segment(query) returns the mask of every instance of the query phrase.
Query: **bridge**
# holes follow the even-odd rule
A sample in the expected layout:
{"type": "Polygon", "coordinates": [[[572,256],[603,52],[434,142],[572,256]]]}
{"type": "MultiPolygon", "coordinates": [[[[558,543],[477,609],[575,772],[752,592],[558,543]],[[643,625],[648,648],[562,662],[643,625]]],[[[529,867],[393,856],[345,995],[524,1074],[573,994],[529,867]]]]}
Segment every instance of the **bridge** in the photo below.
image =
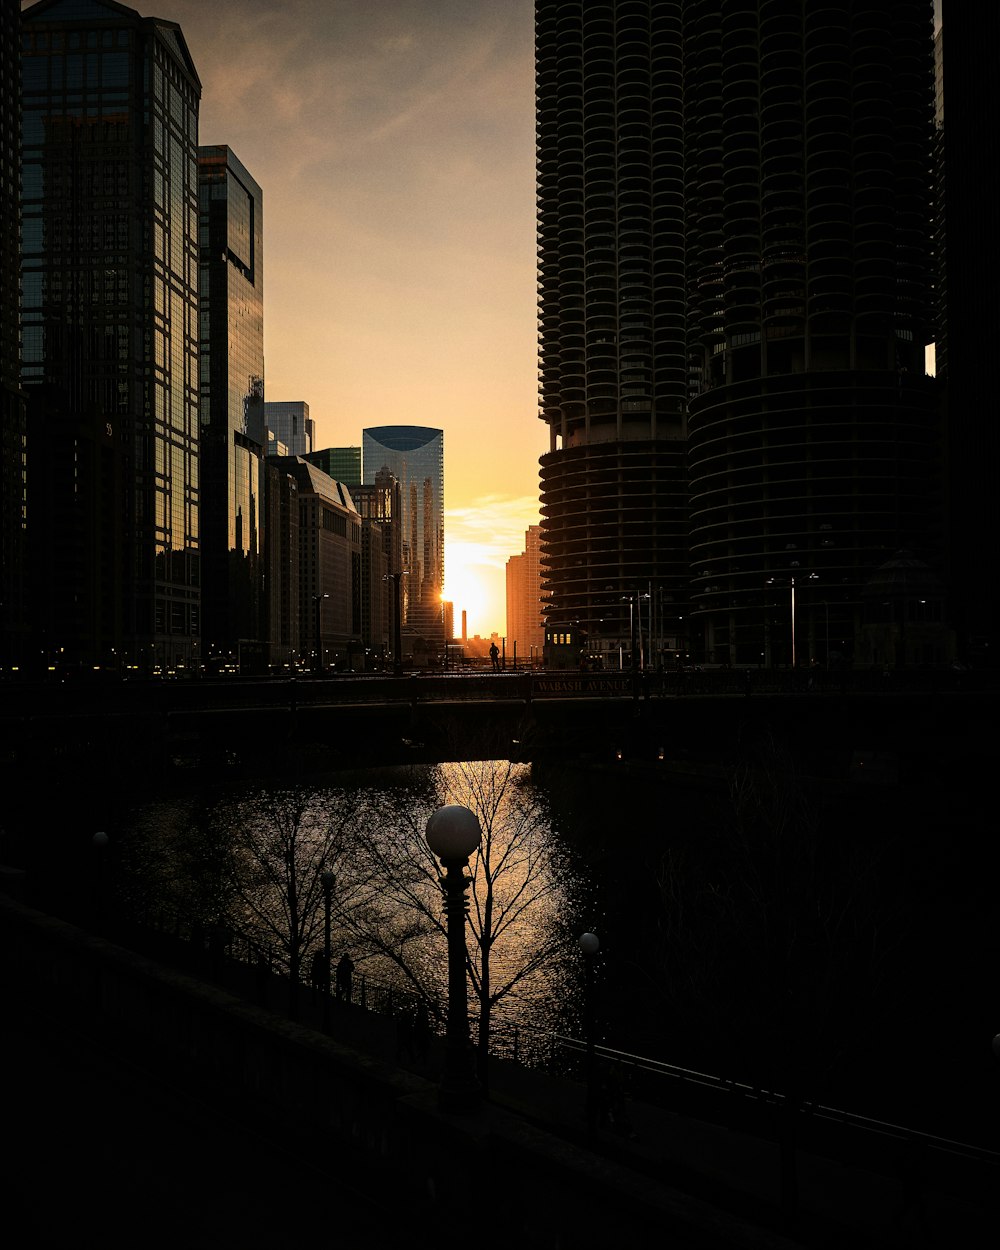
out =
{"type": "Polygon", "coordinates": [[[553,757],[667,765],[684,757],[726,763],[750,737],[765,732],[794,749],[848,764],[858,755],[924,755],[927,751],[977,753],[993,738],[1000,673],[929,670],[857,671],[720,670],[655,673],[520,671],[393,676],[352,674],[303,679],[230,678],[174,681],[55,681],[4,685],[0,690],[0,750],[14,782],[38,766],[139,768],[147,775],[172,769],[278,765],[291,759],[328,768],[479,757],[544,761],[553,757]]]}

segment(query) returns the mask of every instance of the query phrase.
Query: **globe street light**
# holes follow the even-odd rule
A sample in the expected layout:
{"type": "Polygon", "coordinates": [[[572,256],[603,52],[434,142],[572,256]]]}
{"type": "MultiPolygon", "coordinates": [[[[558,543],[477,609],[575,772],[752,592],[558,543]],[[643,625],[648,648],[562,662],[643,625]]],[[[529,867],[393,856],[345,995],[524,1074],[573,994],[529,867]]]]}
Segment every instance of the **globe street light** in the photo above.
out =
{"type": "Polygon", "coordinates": [[[324,870],[320,875],[324,899],[324,968],[322,984],[323,1003],[322,1012],[322,1027],[325,1034],[330,1032],[331,967],[331,906],[332,894],[335,883],[335,874],[330,870],[324,870]]]}
{"type": "Polygon", "coordinates": [[[600,947],[599,938],[594,933],[585,932],[578,939],[578,945],[584,957],[585,979],[585,1028],[587,1053],[586,1066],[587,1096],[586,1109],[588,1127],[592,1130],[597,1127],[597,1106],[595,1046],[594,999],[594,959],[600,947]]]}
{"type": "Polygon", "coordinates": [[[482,834],[478,817],[467,807],[452,804],[439,808],[429,817],[426,827],[426,840],[432,854],[439,858],[445,871],[442,881],[447,927],[449,985],[445,1069],[439,1092],[439,1105],[443,1111],[469,1115],[477,1110],[481,1101],[481,1090],[472,1070],[467,1000],[466,947],[465,920],[467,912],[466,892],[472,880],[464,874],[469,858],[480,846],[482,834]]]}

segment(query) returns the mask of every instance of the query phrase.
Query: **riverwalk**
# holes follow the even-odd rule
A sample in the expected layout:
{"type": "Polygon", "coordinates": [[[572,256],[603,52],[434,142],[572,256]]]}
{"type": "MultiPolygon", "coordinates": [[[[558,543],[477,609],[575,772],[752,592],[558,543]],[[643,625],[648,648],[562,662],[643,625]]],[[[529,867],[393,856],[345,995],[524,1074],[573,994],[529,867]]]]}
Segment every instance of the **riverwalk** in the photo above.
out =
{"type": "MultiPolygon", "coordinates": [[[[72,1231],[75,1245],[308,1247],[319,1230],[350,1246],[466,1244],[492,1246],[489,1211],[517,1204],[531,1179],[516,1169],[482,1175],[483,1194],[463,1193],[453,1241],[441,1225],[442,1201],[395,1203],[367,1156],[349,1146],[337,1153],[337,1185],[330,1185],[329,1157],[313,1150],[309,1141],[257,1116],[253,1100],[235,1098],[217,1083],[193,1081],[191,1072],[144,1066],[132,1047],[118,1048],[108,1032],[95,1033],[79,1012],[67,1013],[52,994],[27,999],[8,975],[0,983],[10,1023],[3,1040],[7,1141],[20,1144],[8,1169],[8,1215],[31,1217],[35,1232],[16,1241],[24,1246],[64,1244],[72,1231]]],[[[488,1102],[480,1117],[455,1117],[453,1132],[476,1146],[480,1123],[499,1116],[515,1134],[517,1122],[566,1145],[545,1156],[604,1179],[612,1173],[624,1204],[633,1175],[637,1192],[656,1185],[663,1227],[676,1247],[913,1247],[973,1244],[980,1227],[995,1220],[999,1173],[996,1157],[935,1153],[888,1142],[883,1152],[839,1146],[839,1159],[801,1144],[795,1154],[796,1203],[791,1208],[787,1166],[783,1172],[776,1139],[627,1096],[615,1121],[588,1126],[586,1085],[494,1058],[490,1061],[488,1102]]],[[[288,985],[283,979],[228,959],[192,957],[183,977],[197,977],[258,1020],[263,1009],[299,1044],[328,1030],[342,1068],[353,1063],[361,1083],[367,1070],[394,1072],[403,1099],[430,1099],[444,1063],[440,1040],[434,1039],[419,1062],[400,1050],[396,1019],[352,1003],[324,1002],[302,987],[295,1022],[287,1022],[288,985]]],[[[557,1200],[530,1245],[560,1247],[592,1243],[559,1239],[560,1213],[557,1200]]],[[[592,1244],[616,1245],[603,1227],[592,1244]]],[[[101,940],[85,938],[99,956],[101,940]]]]}

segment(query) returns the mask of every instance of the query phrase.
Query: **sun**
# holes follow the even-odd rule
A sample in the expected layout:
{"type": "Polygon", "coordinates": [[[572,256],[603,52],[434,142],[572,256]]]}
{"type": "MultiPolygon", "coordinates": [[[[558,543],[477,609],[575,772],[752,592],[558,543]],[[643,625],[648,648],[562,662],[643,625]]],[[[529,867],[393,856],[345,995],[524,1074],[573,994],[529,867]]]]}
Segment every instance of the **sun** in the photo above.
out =
{"type": "Polygon", "coordinates": [[[462,611],[466,611],[468,632],[470,636],[478,634],[485,636],[502,627],[503,607],[495,603],[496,596],[490,575],[494,571],[483,563],[482,554],[475,544],[457,542],[446,545],[445,580],[443,599],[454,604],[454,628],[457,636],[461,634],[462,611]]]}

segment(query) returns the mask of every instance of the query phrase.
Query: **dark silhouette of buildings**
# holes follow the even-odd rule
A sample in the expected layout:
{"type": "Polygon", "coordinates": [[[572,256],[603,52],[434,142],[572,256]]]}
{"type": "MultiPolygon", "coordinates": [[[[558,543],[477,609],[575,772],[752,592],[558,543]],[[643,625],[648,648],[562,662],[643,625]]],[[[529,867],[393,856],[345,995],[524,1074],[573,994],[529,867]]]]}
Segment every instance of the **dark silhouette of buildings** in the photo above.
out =
{"type": "Polygon", "coordinates": [[[29,400],[27,504],[35,662],[151,672],[194,664],[200,635],[200,525],[199,521],[197,151],[200,82],[179,27],[108,0],[43,0],[22,14],[23,160],[23,384],[29,400]]]}
{"type": "Polygon", "coordinates": [[[675,634],[687,584],[685,464],[688,367],[685,346],[681,4],[591,4],[554,0],[536,4],[536,67],[539,275],[540,413],[550,430],[550,451],[541,458],[542,575],[548,628],[583,633],[592,653],[630,648],[630,604],[640,592],[665,600],[675,634]]]}
{"type": "Polygon", "coordinates": [[[11,4],[0,7],[0,672],[20,665],[25,643],[24,589],[25,553],[26,432],[24,399],[20,389],[19,279],[20,255],[20,5],[11,4]]]}
{"type": "MultiPolygon", "coordinates": [[[[685,639],[679,616],[690,590],[690,639],[699,656],[722,664],[791,661],[791,585],[798,584],[798,662],[862,656],[868,579],[902,547],[940,571],[943,557],[939,399],[935,382],[924,374],[924,348],[933,337],[931,221],[932,5],[875,1],[837,10],[772,0],[584,4],[577,0],[536,5],[541,413],[551,429],[551,451],[541,459],[543,562],[549,625],[576,626],[617,646],[630,627],[618,604],[646,616],[649,636],[685,639]]],[[[927,661],[946,659],[949,641],[943,628],[924,650],[927,661]]]]}
{"type": "Polygon", "coordinates": [[[265,430],[263,328],[263,221],[261,188],[227,146],[199,148],[200,250],[200,462],[203,654],[205,662],[242,659],[245,668],[253,652],[265,661],[268,641],[265,588],[264,489],[265,430]]]}
{"type": "Polygon", "coordinates": [[[1000,158],[996,120],[996,71],[1000,61],[1000,9],[995,5],[976,7],[949,0],[943,5],[943,26],[938,38],[938,228],[940,319],[937,340],[937,372],[945,393],[947,439],[948,579],[962,658],[975,664],[998,663],[1000,606],[1000,493],[997,489],[998,439],[995,386],[991,366],[1000,329],[998,240],[1000,236],[1000,158]]]}

